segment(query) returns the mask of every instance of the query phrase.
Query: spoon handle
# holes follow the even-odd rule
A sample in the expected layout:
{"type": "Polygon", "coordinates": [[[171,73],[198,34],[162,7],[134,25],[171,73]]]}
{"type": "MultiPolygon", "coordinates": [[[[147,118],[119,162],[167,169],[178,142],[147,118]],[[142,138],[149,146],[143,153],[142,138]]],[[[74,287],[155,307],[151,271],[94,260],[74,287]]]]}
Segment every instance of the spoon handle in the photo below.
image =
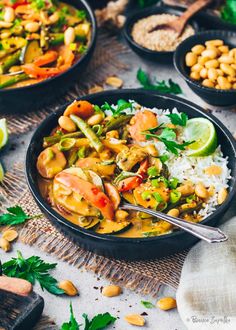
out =
{"type": "Polygon", "coordinates": [[[168,222],[182,229],[203,240],[209,243],[222,242],[227,240],[229,238],[218,228],[207,226],[198,223],[194,223],[190,222],[177,218],[171,216],[160,212],[145,208],[136,205],[125,203],[123,203],[120,207],[120,209],[138,211],[146,213],[159,218],[168,222]]]}
{"type": "Polygon", "coordinates": [[[196,1],[182,14],[178,20],[178,24],[179,23],[181,27],[179,30],[181,30],[180,32],[180,36],[188,20],[196,13],[209,4],[212,0],[200,0],[196,1]]]}

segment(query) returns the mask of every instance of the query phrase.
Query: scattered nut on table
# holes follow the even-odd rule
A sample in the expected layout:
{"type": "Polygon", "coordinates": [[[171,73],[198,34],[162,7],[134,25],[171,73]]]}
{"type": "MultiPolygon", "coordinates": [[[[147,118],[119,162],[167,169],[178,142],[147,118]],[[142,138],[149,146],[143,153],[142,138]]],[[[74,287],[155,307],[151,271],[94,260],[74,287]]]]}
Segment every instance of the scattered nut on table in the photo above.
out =
{"type": "Polygon", "coordinates": [[[120,295],[122,291],[121,287],[120,287],[116,285],[109,285],[104,287],[103,287],[102,291],[102,295],[108,297],[114,297],[120,295]]]}
{"type": "Polygon", "coordinates": [[[93,87],[89,88],[88,93],[91,94],[101,92],[105,89],[103,87],[98,85],[94,85],[93,87]]]}
{"type": "Polygon", "coordinates": [[[0,248],[4,250],[5,252],[9,252],[11,249],[11,245],[9,241],[2,237],[0,239],[0,248]]]}
{"type": "Polygon", "coordinates": [[[7,229],[9,230],[4,231],[2,237],[8,241],[8,242],[12,242],[16,239],[18,238],[18,234],[16,230],[12,229],[7,229]]]}
{"type": "Polygon", "coordinates": [[[133,325],[140,326],[144,326],[145,322],[145,319],[139,314],[128,314],[130,315],[126,315],[124,319],[130,324],[133,325]]]}
{"type": "Polygon", "coordinates": [[[107,77],[106,80],[106,84],[107,84],[113,87],[117,88],[121,88],[123,84],[123,80],[119,78],[114,76],[109,76],[111,77],[107,77]]]}
{"type": "Polygon", "coordinates": [[[64,281],[60,281],[58,285],[59,288],[65,291],[65,295],[66,294],[70,296],[74,296],[78,295],[78,291],[74,284],[71,281],[67,280],[62,280],[64,281]]]}
{"type": "Polygon", "coordinates": [[[161,299],[157,301],[157,307],[161,309],[161,310],[165,310],[166,311],[177,307],[176,300],[174,298],[170,297],[165,297],[161,298],[161,299]]]}

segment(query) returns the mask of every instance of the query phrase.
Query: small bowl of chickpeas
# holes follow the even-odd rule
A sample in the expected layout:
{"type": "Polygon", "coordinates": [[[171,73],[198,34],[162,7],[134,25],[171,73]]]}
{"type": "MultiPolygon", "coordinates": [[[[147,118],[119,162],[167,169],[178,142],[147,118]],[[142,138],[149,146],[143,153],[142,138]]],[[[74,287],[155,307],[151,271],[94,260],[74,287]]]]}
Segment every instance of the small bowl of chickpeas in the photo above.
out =
{"type": "Polygon", "coordinates": [[[176,69],[181,75],[192,90],[207,103],[216,106],[231,106],[236,104],[236,32],[230,31],[204,31],[206,32],[201,32],[183,41],[176,50],[174,57],[174,64],[176,69]]]}

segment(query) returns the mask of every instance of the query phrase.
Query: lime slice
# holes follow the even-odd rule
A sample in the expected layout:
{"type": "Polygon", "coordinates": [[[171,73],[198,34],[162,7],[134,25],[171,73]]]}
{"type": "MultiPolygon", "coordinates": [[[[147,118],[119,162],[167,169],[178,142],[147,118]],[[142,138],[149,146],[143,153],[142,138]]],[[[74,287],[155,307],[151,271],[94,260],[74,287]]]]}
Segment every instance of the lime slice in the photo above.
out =
{"type": "Polygon", "coordinates": [[[4,147],[8,141],[8,134],[7,123],[5,118],[1,119],[0,120],[0,149],[4,147]]]}
{"type": "Polygon", "coordinates": [[[188,152],[188,156],[207,156],[212,154],[215,150],[217,146],[217,136],[215,128],[213,124],[207,119],[199,117],[201,118],[194,118],[187,121],[187,124],[184,130],[184,136],[187,141],[196,141],[187,147],[188,152]]]}
{"type": "Polygon", "coordinates": [[[0,182],[2,182],[4,177],[4,172],[2,164],[0,162],[0,182]]]}

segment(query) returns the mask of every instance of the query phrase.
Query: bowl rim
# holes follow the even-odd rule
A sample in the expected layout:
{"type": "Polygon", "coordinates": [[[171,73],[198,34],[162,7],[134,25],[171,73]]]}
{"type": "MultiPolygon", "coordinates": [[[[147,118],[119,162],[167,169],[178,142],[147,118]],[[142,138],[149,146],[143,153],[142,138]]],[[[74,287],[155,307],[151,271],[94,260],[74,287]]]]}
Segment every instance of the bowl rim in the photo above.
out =
{"type": "MultiPolygon", "coordinates": [[[[148,243],[152,241],[160,240],[177,237],[186,233],[186,232],[180,229],[169,234],[152,237],[136,238],[126,238],[113,235],[106,235],[97,233],[81,227],[77,226],[62,216],[51,207],[47,203],[40,194],[38,187],[34,184],[30,170],[32,162],[31,146],[37,138],[38,133],[47,126],[49,122],[56,119],[70,102],[67,103],[59,107],[46,118],[42,121],[33,134],[27,149],[25,161],[25,170],[26,180],[31,193],[37,203],[43,211],[52,218],[57,221],[57,224],[61,224],[68,227],[73,230],[78,234],[87,236],[93,239],[101,239],[102,241],[113,242],[119,242],[120,244],[124,244],[128,242],[132,244],[141,243],[148,243]]],[[[209,113],[207,113],[199,106],[183,98],[172,95],[139,89],[123,89],[121,90],[110,90],[83,96],[78,98],[79,100],[88,99],[93,99],[97,97],[109,97],[111,94],[117,96],[122,93],[133,94],[140,94],[151,97],[159,97],[177,102],[179,107],[181,107],[181,103],[191,108],[199,114],[211,120],[224,134],[228,139],[236,158],[236,142],[230,132],[216,117],[209,113]]],[[[229,193],[226,202],[221,205],[211,214],[200,223],[205,225],[209,221],[215,218],[225,210],[227,209],[236,193],[236,178],[232,178],[233,182],[229,193]]],[[[236,170],[236,160],[234,166],[236,170]]]]}
{"type": "MultiPolygon", "coordinates": [[[[212,93],[221,94],[225,93],[229,94],[236,93],[235,89],[226,90],[222,89],[218,89],[206,87],[202,85],[198,82],[191,79],[189,75],[183,70],[181,68],[180,63],[177,59],[179,56],[179,58],[183,58],[186,54],[187,53],[183,53],[183,48],[188,42],[193,40],[197,38],[196,45],[200,41],[198,38],[203,37],[209,35],[209,37],[219,36],[224,37],[224,35],[232,35],[236,37],[236,31],[224,30],[205,30],[207,31],[199,32],[193,36],[191,36],[182,41],[175,50],[173,60],[174,66],[177,71],[187,83],[192,85],[199,89],[203,90],[203,91],[212,93]]],[[[236,48],[236,43],[235,46],[236,48]]]]}
{"type": "MultiPolygon", "coordinates": [[[[21,91],[26,92],[31,90],[34,88],[39,87],[46,85],[60,77],[61,78],[65,76],[66,74],[74,69],[79,65],[83,63],[84,61],[89,55],[93,49],[95,45],[97,34],[97,24],[96,19],[94,13],[89,4],[88,1],[84,0],[76,0],[79,2],[75,5],[78,6],[82,4],[86,11],[89,17],[89,20],[91,24],[92,30],[91,38],[89,46],[86,51],[77,62],[74,63],[70,68],[63,72],[55,76],[44,80],[35,84],[27,85],[29,86],[16,87],[8,89],[0,89],[0,93],[8,93],[12,92],[21,91]]],[[[66,3],[69,0],[65,0],[66,3]]]]}
{"type": "MultiPolygon", "coordinates": [[[[179,8],[172,6],[160,5],[158,6],[153,6],[143,9],[138,9],[129,14],[126,19],[125,24],[123,28],[123,34],[126,40],[131,44],[137,49],[142,52],[151,55],[173,55],[175,51],[176,50],[170,51],[157,51],[146,48],[140,45],[136,42],[134,40],[131,35],[130,31],[134,24],[136,22],[140,19],[147,17],[153,14],[164,13],[168,13],[171,11],[176,12],[177,17],[178,15],[177,13],[181,14],[183,10],[181,12],[181,8],[179,8]]],[[[195,32],[195,35],[199,30],[199,26],[195,18],[191,19],[189,23],[193,28],[195,32]]]]}

